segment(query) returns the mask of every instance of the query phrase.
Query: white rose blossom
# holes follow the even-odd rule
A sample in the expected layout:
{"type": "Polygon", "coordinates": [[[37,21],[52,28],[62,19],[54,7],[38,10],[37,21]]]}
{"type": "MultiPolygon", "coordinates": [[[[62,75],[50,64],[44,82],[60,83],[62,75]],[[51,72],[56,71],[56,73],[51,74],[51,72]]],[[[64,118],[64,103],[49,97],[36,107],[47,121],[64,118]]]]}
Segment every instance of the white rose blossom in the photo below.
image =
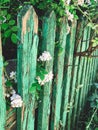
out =
{"type": "Polygon", "coordinates": [[[53,78],[53,74],[51,70],[48,74],[46,74],[44,79],[42,81],[41,78],[39,76],[35,79],[37,79],[39,84],[42,85],[43,85],[48,82],[52,80],[53,78]]]}
{"type": "Polygon", "coordinates": [[[48,61],[52,59],[52,58],[49,52],[45,51],[44,51],[40,57],[39,55],[38,61],[48,61]]]}
{"type": "Polygon", "coordinates": [[[22,107],[23,102],[21,96],[17,94],[14,94],[10,97],[11,101],[11,107],[15,108],[22,107]]]}

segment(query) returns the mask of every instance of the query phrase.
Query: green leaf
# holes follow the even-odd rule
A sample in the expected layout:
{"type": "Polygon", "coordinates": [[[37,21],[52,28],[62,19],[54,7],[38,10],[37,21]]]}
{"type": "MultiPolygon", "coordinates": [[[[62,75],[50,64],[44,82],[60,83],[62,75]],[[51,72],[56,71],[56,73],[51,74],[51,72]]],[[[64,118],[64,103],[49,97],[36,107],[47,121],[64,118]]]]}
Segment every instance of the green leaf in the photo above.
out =
{"type": "Polygon", "coordinates": [[[2,0],[1,3],[2,4],[4,4],[11,1],[9,0],[2,0]]]}
{"type": "Polygon", "coordinates": [[[11,81],[9,80],[7,80],[5,84],[7,88],[8,87],[11,87],[12,85],[11,81]]]}
{"type": "Polygon", "coordinates": [[[5,30],[8,28],[8,24],[7,23],[3,23],[1,26],[2,29],[5,30]]]}
{"type": "Polygon", "coordinates": [[[7,10],[4,10],[3,12],[3,16],[7,15],[7,10]]]}
{"type": "Polygon", "coordinates": [[[36,87],[37,87],[36,83],[33,83],[31,87],[29,89],[30,94],[31,93],[35,93],[36,91],[36,87]]]}
{"type": "Polygon", "coordinates": [[[40,73],[43,74],[48,74],[48,73],[44,68],[40,67],[40,73]]]}
{"type": "Polygon", "coordinates": [[[15,20],[10,20],[9,23],[9,25],[14,25],[15,24],[15,20]]]}
{"type": "Polygon", "coordinates": [[[37,90],[40,91],[41,89],[41,87],[38,83],[37,88],[37,90]]]}
{"type": "Polygon", "coordinates": [[[9,38],[11,34],[11,30],[7,30],[4,34],[4,37],[8,38],[8,36],[9,38]]]}
{"type": "Polygon", "coordinates": [[[11,16],[9,13],[7,16],[7,20],[8,20],[12,17],[11,16]]]}
{"type": "Polygon", "coordinates": [[[39,76],[41,80],[44,80],[44,76],[45,78],[44,74],[40,74],[39,76]]]}
{"type": "Polygon", "coordinates": [[[3,65],[6,67],[9,63],[6,61],[5,61],[3,65]]]}
{"type": "Polygon", "coordinates": [[[14,32],[13,34],[12,32],[11,39],[13,43],[17,43],[17,36],[14,32]]]}
{"type": "Polygon", "coordinates": [[[14,26],[10,29],[15,32],[18,30],[17,26],[14,26]]]}

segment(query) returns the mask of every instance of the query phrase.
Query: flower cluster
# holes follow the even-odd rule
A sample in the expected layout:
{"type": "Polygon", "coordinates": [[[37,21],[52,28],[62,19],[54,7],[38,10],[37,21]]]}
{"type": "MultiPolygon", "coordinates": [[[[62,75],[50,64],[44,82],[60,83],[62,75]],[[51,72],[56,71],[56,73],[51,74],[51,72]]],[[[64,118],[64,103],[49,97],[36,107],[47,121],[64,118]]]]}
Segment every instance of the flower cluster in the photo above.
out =
{"type": "Polygon", "coordinates": [[[10,97],[11,101],[11,107],[15,108],[20,107],[22,107],[23,102],[21,96],[15,93],[16,94],[14,94],[10,97]]]}
{"type": "Polygon", "coordinates": [[[48,61],[52,59],[52,58],[49,52],[45,51],[44,51],[40,57],[39,55],[38,61],[48,61]]]}
{"type": "Polygon", "coordinates": [[[6,87],[5,92],[5,96],[7,100],[8,106],[10,103],[11,107],[15,108],[20,107],[22,107],[22,103],[23,103],[21,96],[17,94],[13,86],[14,84],[15,86],[17,82],[16,75],[16,71],[14,72],[15,71],[11,71],[9,75],[9,77],[5,75],[5,85],[10,87],[6,87]]]}
{"type": "Polygon", "coordinates": [[[69,21],[73,22],[74,16],[75,15],[71,14],[67,9],[66,11],[66,15],[67,13],[68,19],[69,21]]]}
{"type": "Polygon", "coordinates": [[[16,92],[11,86],[8,94],[8,91],[5,95],[5,97],[10,98],[11,102],[11,107],[15,108],[16,107],[21,107],[23,102],[21,96],[20,97],[17,93],[16,95],[16,92]]]}
{"type": "Polygon", "coordinates": [[[41,86],[50,81],[53,79],[53,74],[51,70],[49,73],[45,75],[44,79],[42,81],[41,78],[39,76],[36,78],[38,81],[38,82],[41,86]]]}

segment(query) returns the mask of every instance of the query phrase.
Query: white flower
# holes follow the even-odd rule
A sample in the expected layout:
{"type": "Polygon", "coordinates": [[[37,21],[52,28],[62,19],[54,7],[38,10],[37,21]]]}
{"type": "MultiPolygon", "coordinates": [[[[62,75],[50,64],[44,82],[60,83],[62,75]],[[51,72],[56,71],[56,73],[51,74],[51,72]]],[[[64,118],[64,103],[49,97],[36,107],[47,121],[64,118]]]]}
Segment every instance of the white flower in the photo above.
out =
{"type": "Polygon", "coordinates": [[[78,0],[78,5],[82,6],[84,4],[84,0],[78,0]]]}
{"type": "Polygon", "coordinates": [[[13,79],[16,77],[16,72],[12,71],[10,74],[10,78],[13,79]]]}
{"type": "Polygon", "coordinates": [[[42,81],[41,78],[39,76],[35,79],[37,79],[39,84],[42,85],[43,85],[48,82],[52,80],[53,78],[53,74],[51,70],[48,74],[46,74],[44,79],[42,81]]]}
{"type": "Polygon", "coordinates": [[[39,55],[38,61],[48,61],[52,59],[52,58],[49,52],[45,51],[44,51],[40,57],[39,55]]]}
{"type": "Polygon", "coordinates": [[[18,108],[16,107],[22,107],[22,103],[23,103],[21,96],[17,94],[14,94],[10,97],[11,101],[11,107],[16,108],[14,107],[18,108]]]}
{"type": "Polygon", "coordinates": [[[17,83],[16,74],[16,72],[12,71],[10,74],[10,78],[16,82],[14,83],[17,83]]]}
{"type": "Polygon", "coordinates": [[[72,14],[67,10],[66,9],[66,13],[68,17],[69,22],[70,20],[72,23],[74,18],[73,14],[72,14]]]}

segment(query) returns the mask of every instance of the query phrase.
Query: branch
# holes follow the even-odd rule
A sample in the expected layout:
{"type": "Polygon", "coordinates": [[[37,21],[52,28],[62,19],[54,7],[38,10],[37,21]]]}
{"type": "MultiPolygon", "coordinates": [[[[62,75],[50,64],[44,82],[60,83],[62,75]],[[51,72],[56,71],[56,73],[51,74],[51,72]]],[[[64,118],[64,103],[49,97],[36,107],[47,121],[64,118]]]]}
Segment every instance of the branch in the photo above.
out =
{"type": "Polygon", "coordinates": [[[92,55],[91,56],[92,52],[94,52],[98,47],[98,45],[94,47],[92,47],[92,44],[94,43],[91,43],[87,50],[86,50],[82,52],[75,52],[75,56],[84,56],[88,57],[86,56],[91,57],[96,57],[92,55]]]}

